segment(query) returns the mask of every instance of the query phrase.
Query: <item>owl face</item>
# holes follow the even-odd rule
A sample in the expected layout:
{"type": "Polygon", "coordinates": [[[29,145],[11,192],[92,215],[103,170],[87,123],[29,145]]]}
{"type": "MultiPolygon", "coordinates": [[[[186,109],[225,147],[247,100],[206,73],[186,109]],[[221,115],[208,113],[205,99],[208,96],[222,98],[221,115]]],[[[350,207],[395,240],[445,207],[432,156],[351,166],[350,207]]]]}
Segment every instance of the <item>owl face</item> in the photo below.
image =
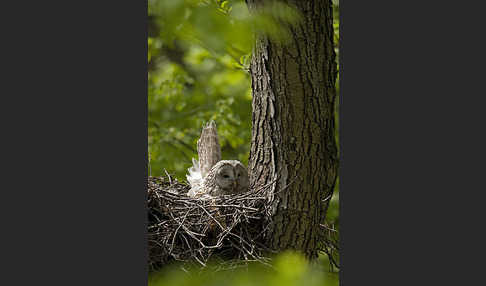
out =
{"type": "Polygon", "coordinates": [[[236,164],[227,163],[218,168],[215,178],[216,184],[226,193],[238,193],[246,191],[248,188],[248,175],[246,169],[240,162],[234,163],[236,164]]]}

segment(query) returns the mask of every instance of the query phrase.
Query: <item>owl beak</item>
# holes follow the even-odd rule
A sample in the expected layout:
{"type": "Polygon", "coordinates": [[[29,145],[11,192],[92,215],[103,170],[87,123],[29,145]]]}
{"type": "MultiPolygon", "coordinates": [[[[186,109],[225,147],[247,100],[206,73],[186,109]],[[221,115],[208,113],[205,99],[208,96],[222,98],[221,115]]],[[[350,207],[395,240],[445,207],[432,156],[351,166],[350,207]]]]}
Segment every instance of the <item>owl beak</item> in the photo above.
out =
{"type": "Polygon", "coordinates": [[[235,189],[237,188],[238,184],[236,180],[235,180],[233,184],[235,189]]]}

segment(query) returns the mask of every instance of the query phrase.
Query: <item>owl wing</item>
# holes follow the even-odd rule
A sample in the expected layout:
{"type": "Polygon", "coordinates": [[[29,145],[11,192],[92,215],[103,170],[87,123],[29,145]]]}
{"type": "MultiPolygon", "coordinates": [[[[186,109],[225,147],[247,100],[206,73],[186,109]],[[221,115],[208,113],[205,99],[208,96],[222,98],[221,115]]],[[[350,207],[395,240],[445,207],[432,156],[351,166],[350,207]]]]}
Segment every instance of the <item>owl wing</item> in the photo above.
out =
{"type": "Polygon", "coordinates": [[[215,121],[211,121],[204,126],[202,131],[201,136],[197,143],[197,148],[199,160],[199,168],[203,179],[206,176],[214,165],[221,160],[221,148],[219,142],[215,121]]]}
{"type": "Polygon", "coordinates": [[[200,138],[197,143],[197,148],[199,160],[192,159],[193,165],[188,170],[186,177],[191,187],[188,193],[188,196],[195,197],[206,193],[203,183],[204,178],[206,177],[214,165],[221,160],[221,149],[219,142],[215,121],[211,121],[203,127],[200,138]]]}

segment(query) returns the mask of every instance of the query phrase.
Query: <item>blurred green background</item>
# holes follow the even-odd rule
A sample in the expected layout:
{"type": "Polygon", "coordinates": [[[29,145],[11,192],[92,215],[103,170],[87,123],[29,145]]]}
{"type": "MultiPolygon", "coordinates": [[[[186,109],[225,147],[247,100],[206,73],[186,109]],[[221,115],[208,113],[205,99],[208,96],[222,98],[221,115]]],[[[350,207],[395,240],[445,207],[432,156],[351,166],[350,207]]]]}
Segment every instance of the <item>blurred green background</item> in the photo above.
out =
{"type": "Polygon", "coordinates": [[[250,265],[248,269],[234,270],[223,270],[216,272],[210,270],[202,271],[189,269],[185,272],[176,267],[165,269],[161,272],[149,277],[149,286],[175,285],[182,286],[214,286],[218,285],[251,286],[312,286],[339,285],[339,277],[337,273],[330,273],[318,265],[312,265],[306,262],[303,257],[295,253],[289,252],[285,252],[276,257],[272,264],[272,268],[267,267],[257,263],[250,265]]]}
{"type": "MultiPolygon", "coordinates": [[[[262,31],[274,40],[285,42],[287,33],[277,21],[292,23],[299,22],[299,15],[284,5],[275,4],[258,14],[250,14],[243,0],[220,1],[216,0],[149,0],[148,10],[149,20],[148,57],[148,121],[149,173],[153,176],[165,176],[165,170],[180,181],[185,181],[186,170],[191,166],[191,158],[197,158],[196,142],[199,137],[202,125],[209,120],[215,120],[217,124],[223,159],[237,159],[247,165],[250,147],[251,123],[251,83],[248,69],[255,28],[262,31]]],[[[327,223],[339,230],[339,187],[337,186],[328,210],[327,223]]],[[[334,10],[335,52],[339,54],[339,1],[333,1],[334,10]]],[[[230,285],[258,285],[262,284],[248,284],[246,279],[254,279],[247,275],[236,275],[230,285]]],[[[292,277],[289,281],[303,281],[306,271],[315,271],[307,269],[292,277]]],[[[265,285],[277,285],[277,278],[267,278],[265,285]]],[[[283,266],[286,262],[280,262],[283,272],[297,270],[283,266]]],[[[203,285],[190,283],[188,279],[176,283],[186,285],[203,285]]],[[[227,285],[229,283],[206,282],[204,285],[227,285]]],[[[314,278],[321,282],[325,280],[336,283],[337,279],[314,278]]],[[[283,259],[301,261],[291,255],[286,255],[283,259]]],[[[339,74],[336,88],[339,95],[339,74]]],[[[186,276],[178,275],[175,279],[181,279],[186,276]]],[[[324,254],[321,260],[327,260],[324,254]]],[[[158,285],[175,285],[163,283],[158,285]]]]}

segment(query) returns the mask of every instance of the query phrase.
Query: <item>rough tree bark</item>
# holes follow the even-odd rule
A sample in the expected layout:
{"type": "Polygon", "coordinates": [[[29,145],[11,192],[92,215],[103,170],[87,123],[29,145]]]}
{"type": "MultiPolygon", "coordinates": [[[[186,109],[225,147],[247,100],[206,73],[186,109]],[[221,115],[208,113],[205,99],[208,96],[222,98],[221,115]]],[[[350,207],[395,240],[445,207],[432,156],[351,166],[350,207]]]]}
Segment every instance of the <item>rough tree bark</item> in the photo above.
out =
{"type": "MultiPolygon", "coordinates": [[[[332,4],[330,0],[286,0],[288,4],[296,8],[302,14],[302,21],[295,26],[289,28],[292,36],[290,43],[284,44],[273,42],[267,37],[260,36],[257,40],[250,68],[252,81],[253,105],[252,126],[252,141],[249,164],[251,184],[256,187],[271,183],[276,180],[273,190],[269,195],[271,207],[269,226],[266,236],[267,246],[275,250],[293,249],[303,252],[309,259],[316,258],[319,245],[319,229],[325,218],[329,200],[336,183],[338,166],[338,153],[335,140],[334,103],[336,95],[335,82],[337,73],[333,43],[332,4]]],[[[257,9],[264,0],[246,0],[250,10],[257,9]]]]}

